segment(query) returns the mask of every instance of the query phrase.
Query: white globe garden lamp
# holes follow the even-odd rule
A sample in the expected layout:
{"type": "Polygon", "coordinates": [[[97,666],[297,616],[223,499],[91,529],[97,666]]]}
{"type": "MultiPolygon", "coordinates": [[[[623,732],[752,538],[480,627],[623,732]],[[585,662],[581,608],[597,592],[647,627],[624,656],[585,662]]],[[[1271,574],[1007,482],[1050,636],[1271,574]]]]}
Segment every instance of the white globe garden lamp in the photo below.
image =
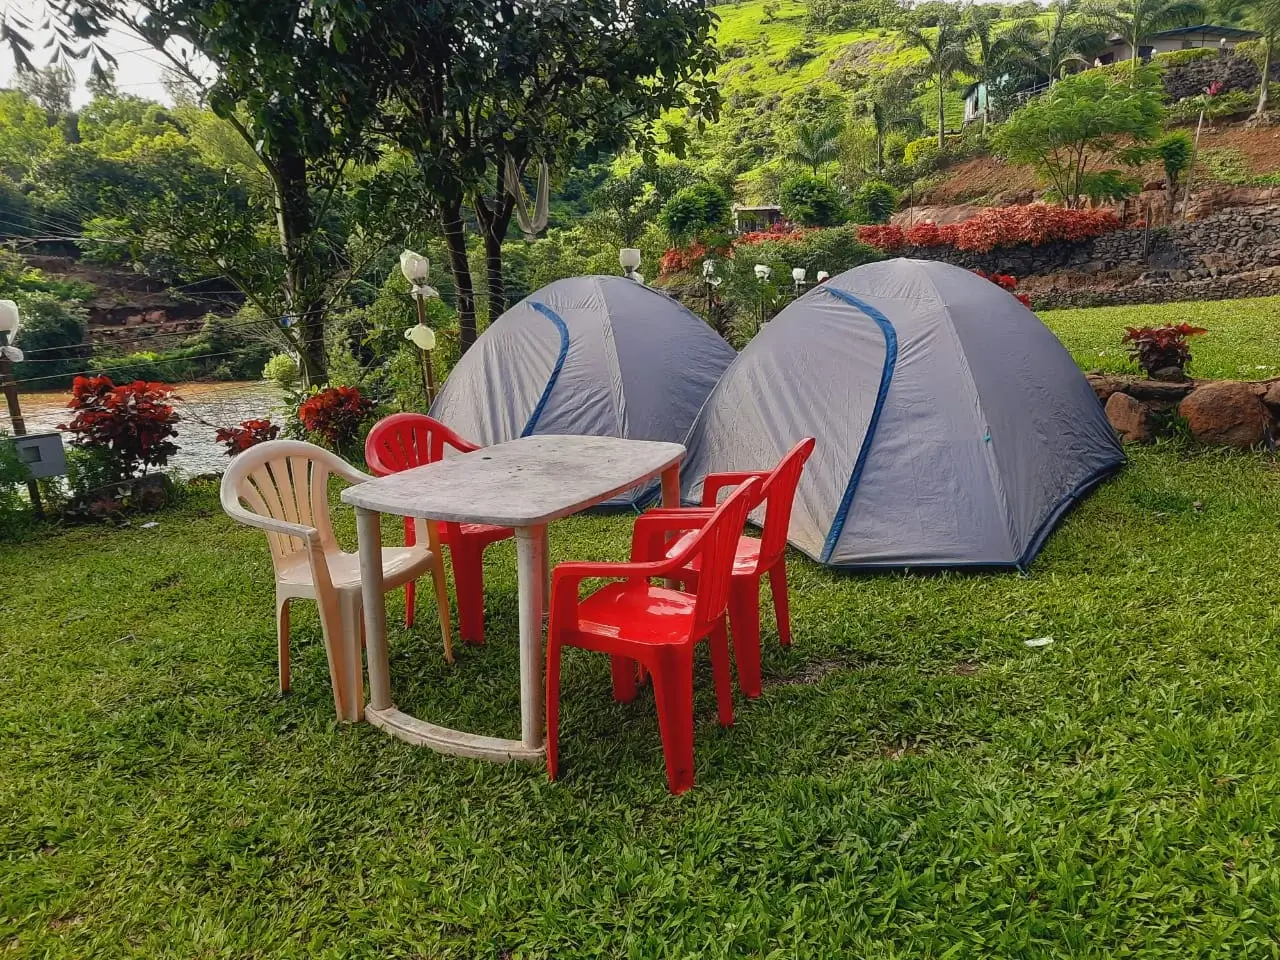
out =
{"type": "Polygon", "coordinates": [[[403,275],[410,282],[417,309],[418,323],[404,332],[405,338],[421,351],[420,358],[424,389],[428,408],[433,401],[436,390],[433,367],[430,354],[435,345],[436,339],[434,331],[426,325],[425,300],[430,297],[439,297],[438,291],[427,285],[431,263],[427,257],[407,249],[400,254],[400,267],[403,275]]]}

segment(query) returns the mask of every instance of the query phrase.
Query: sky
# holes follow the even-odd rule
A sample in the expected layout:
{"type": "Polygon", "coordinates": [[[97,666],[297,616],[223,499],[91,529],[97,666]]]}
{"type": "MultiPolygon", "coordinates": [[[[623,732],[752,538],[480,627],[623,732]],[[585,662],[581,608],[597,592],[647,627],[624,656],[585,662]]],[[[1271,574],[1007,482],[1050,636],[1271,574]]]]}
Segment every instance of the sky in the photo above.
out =
{"type": "MultiPolygon", "coordinates": [[[[160,81],[165,61],[163,55],[156,52],[143,41],[119,28],[113,27],[102,45],[116,57],[116,85],[122,92],[164,102],[170,101],[160,81]]],[[[0,0],[0,9],[15,11],[29,22],[39,22],[46,6],[36,0],[0,0]]],[[[73,106],[80,107],[90,100],[84,85],[89,75],[90,63],[88,59],[72,64],[78,79],[77,89],[73,99],[73,106]]],[[[0,87],[14,86],[15,64],[6,44],[0,46],[0,87]]],[[[48,59],[50,51],[38,49],[44,38],[37,34],[34,38],[37,45],[30,58],[39,66],[43,66],[48,59]]]]}

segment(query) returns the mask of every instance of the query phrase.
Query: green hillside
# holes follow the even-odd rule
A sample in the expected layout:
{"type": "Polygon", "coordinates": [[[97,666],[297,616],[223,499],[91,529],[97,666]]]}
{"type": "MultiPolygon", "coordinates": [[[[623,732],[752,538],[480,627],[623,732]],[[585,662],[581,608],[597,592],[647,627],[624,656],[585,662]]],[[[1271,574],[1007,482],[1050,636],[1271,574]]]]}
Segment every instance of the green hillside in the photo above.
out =
{"type": "MultiPolygon", "coordinates": [[[[807,22],[808,4],[802,0],[750,0],[716,7],[720,20],[716,41],[725,59],[717,74],[724,102],[721,120],[700,133],[690,130],[691,160],[700,172],[733,188],[738,198],[749,203],[775,202],[784,172],[780,158],[799,123],[837,116],[848,123],[846,153],[856,153],[863,125],[854,108],[855,93],[871,79],[918,64],[923,53],[905,47],[896,29],[868,29],[825,32],[811,29],[807,22]]],[[[936,93],[925,83],[914,103],[927,131],[936,129],[936,93]]],[[[958,127],[964,110],[958,86],[947,92],[947,128],[958,127]]],[[[669,120],[677,124],[682,118],[673,115],[669,120]]]]}

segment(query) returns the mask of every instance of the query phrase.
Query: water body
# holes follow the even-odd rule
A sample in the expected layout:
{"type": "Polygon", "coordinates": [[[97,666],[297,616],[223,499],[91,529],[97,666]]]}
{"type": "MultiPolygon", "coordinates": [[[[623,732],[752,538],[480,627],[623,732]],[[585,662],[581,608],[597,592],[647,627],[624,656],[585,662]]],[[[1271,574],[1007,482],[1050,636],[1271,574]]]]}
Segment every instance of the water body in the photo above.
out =
{"type": "MultiPolygon", "coordinates": [[[[224,448],[213,439],[219,427],[238,425],[241,421],[252,418],[269,417],[277,423],[281,423],[282,397],[278,387],[265,381],[245,382],[190,383],[176,385],[174,405],[182,419],[177,426],[179,451],[169,462],[168,468],[175,468],[188,476],[224,470],[229,459],[224,448]]],[[[70,393],[33,393],[20,396],[28,432],[54,431],[71,416],[67,406],[70,393]]],[[[0,415],[0,428],[11,429],[6,417],[0,415]]],[[[65,435],[65,440],[69,445],[70,435],[65,435]]]]}

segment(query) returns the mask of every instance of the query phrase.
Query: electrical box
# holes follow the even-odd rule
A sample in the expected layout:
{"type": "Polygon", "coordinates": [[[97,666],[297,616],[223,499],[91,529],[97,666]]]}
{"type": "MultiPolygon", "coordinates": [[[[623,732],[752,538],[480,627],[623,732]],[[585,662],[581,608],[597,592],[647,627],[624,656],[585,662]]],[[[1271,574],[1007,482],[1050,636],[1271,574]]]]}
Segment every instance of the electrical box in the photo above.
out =
{"type": "Polygon", "coordinates": [[[56,432],[34,433],[11,437],[20,459],[27,467],[34,478],[38,479],[62,475],[66,473],[66,462],[62,434],[56,432]]]}

